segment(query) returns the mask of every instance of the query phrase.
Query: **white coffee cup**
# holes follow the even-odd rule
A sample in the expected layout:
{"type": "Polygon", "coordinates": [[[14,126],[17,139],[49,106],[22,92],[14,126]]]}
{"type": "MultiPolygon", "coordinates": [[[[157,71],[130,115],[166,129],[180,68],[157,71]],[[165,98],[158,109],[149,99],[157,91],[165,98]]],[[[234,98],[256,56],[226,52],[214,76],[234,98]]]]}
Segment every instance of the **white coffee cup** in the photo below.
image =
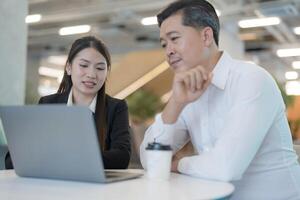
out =
{"type": "Polygon", "coordinates": [[[172,151],[170,145],[166,145],[159,143],[153,142],[155,143],[149,143],[147,147],[146,146],[147,166],[147,177],[150,179],[164,180],[168,180],[170,176],[171,167],[172,151]]]}

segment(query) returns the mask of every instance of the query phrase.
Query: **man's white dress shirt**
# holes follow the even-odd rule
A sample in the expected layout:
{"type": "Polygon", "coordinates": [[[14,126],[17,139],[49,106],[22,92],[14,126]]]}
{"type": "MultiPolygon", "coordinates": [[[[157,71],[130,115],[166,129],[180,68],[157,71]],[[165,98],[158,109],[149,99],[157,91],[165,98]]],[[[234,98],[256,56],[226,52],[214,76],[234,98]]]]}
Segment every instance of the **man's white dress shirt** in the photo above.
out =
{"type": "Polygon", "coordinates": [[[155,137],[157,142],[171,144],[174,154],[190,139],[198,155],[182,158],[179,162],[178,169],[181,173],[206,179],[232,182],[235,186],[235,192],[231,198],[238,200],[280,200],[285,199],[300,200],[300,167],[297,161],[297,156],[294,151],[285,111],[285,106],[280,92],[273,78],[262,68],[256,65],[233,59],[224,51],[221,57],[214,69],[212,83],[199,99],[189,104],[184,108],[175,124],[164,124],[160,114],[156,116],[155,121],[147,130],[143,142],[140,147],[140,155],[142,164],[145,169],[147,160],[145,152],[145,148],[149,142],[153,142],[155,137]]]}

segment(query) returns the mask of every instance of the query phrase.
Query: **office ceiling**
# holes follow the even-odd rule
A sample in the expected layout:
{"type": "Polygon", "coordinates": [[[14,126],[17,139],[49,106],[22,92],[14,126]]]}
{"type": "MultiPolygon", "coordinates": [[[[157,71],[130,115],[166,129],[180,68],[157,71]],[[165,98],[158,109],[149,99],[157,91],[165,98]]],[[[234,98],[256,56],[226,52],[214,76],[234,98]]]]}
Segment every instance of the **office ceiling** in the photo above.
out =
{"type": "Polygon", "coordinates": [[[85,0],[29,0],[29,14],[42,14],[42,20],[38,23],[29,26],[29,47],[33,49],[38,49],[43,48],[49,50],[60,50],[64,51],[64,48],[70,44],[79,35],[59,37],[58,32],[61,27],[87,24],[92,26],[90,34],[96,35],[102,38],[108,45],[114,54],[121,54],[130,51],[153,48],[159,47],[158,38],[158,30],[157,26],[150,26],[146,27],[141,25],[140,20],[144,17],[155,15],[161,8],[172,1],[168,0],[85,0]]]}
{"type": "MultiPolygon", "coordinates": [[[[42,21],[29,25],[28,34],[28,51],[46,55],[65,53],[70,44],[74,39],[79,37],[79,35],[67,36],[59,36],[58,32],[61,27],[88,24],[92,26],[91,33],[100,37],[106,42],[115,58],[131,51],[155,49],[160,47],[158,37],[159,35],[157,26],[143,26],[139,21],[144,17],[154,16],[159,10],[173,0],[68,0],[28,0],[29,4],[29,14],[42,14],[42,21]]],[[[213,0],[209,1],[221,12],[220,18],[222,26],[229,24],[233,25],[237,24],[240,19],[249,18],[255,18],[261,16],[277,16],[281,18],[280,25],[258,28],[239,29],[239,38],[245,42],[245,49],[247,56],[260,64],[266,68],[277,77],[280,82],[285,81],[283,74],[286,71],[292,70],[291,62],[300,59],[299,57],[280,58],[276,56],[276,49],[284,47],[295,47],[299,46],[300,37],[293,33],[293,28],[300,25],[300,0],[213,0]]]]}

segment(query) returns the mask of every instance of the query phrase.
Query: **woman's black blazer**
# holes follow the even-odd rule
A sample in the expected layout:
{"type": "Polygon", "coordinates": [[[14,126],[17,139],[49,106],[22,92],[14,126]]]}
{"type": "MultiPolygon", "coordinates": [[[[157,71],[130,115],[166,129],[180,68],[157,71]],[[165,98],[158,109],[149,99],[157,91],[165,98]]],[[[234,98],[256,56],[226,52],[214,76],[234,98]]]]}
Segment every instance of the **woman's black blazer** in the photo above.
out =
{"type": "MultiPolygon", "coordinates": [[[[111,96],[106,95],[106,117],[107,121],[106,140],[105,139],[106,149],[102,153],[104,168],[109,169],[123,169],[127,168],[129,163],[130,157],[131,148],[129,126],[128,113],[128,109],[127,105],[125,101],[110,97],[111,96]]],[[[68,99],[68,93],[63,93],[59,94],[55,94],[43,97],[39,100],[39,104],[66,104],[68,99]]],[[[6,157],[6,168],[12,168],[11,160],[9,154],[6,157]]]]}

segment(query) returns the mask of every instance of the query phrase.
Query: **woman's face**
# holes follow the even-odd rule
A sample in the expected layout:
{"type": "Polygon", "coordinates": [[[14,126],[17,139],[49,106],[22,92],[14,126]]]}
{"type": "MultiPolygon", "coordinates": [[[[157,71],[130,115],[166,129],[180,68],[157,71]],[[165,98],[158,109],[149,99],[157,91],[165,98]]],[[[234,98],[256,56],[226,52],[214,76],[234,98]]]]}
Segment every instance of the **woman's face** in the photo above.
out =
{"type": "Polygon", "coordinates": [[[107,64],[106,60],[103,55],[93,48],[87,48],[82,50],[78,53],[70,64],[66,68],[68,75],[71,75],[71,79],[73,84],[73,89],[72,89],[74,93],[87,98],[93,98],[96,94],[101,88],[105,82],[107,75],[107,64]]]}

